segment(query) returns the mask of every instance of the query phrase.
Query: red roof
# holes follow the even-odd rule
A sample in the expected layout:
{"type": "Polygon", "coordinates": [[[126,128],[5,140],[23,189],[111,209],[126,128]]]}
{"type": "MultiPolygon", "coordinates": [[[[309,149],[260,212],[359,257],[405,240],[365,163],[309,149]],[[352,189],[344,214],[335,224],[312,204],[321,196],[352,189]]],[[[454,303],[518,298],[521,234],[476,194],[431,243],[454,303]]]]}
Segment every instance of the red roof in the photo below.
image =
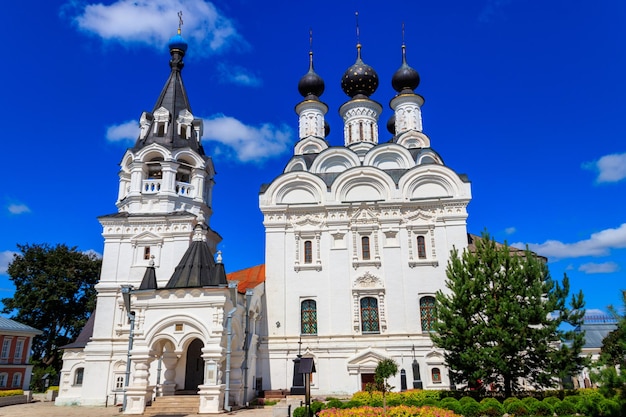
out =
{"type": "Polygon", "coordinates": [[[243,294],[247,289],[251,289],[264,282],[265,280],[265,264],[261,264],[256,266],[245,269],[227,274],[226,277],[228,281],[238,281],[238,292],[243,294]]]}

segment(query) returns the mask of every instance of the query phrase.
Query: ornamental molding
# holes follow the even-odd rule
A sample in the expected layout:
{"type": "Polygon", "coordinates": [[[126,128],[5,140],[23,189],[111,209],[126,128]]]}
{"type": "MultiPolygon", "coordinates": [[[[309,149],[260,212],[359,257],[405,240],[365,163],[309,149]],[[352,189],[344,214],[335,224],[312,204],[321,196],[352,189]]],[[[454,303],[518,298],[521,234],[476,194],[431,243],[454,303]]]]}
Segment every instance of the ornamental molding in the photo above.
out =
{"type": "Polygon", "coordinates": [[[354,283],[354,289],[371,289],[378,288],[383,289],[383,284],[381,279],[367,271],[361,276],[356,279],[354,283]]]}

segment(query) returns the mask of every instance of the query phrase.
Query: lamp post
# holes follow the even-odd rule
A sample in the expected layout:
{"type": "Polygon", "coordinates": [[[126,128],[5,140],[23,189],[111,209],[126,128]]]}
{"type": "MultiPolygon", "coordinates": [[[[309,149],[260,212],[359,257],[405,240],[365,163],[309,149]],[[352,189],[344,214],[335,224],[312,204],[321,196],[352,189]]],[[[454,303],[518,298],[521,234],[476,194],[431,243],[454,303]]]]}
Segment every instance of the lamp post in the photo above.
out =
{"type": "Polygon", "coordinates": [[[135,312],[131,311],[131,292],[134,286],[130,285],[121,285],[121,292],[125,308],[130,324],[127,358],[125,378],[124,385],[124,389],[122,411],[126,411],[127,399],[127,390],[129,382],[131,367],[131,351],[133,346],[133,342],[135,319],[135,312]]]}

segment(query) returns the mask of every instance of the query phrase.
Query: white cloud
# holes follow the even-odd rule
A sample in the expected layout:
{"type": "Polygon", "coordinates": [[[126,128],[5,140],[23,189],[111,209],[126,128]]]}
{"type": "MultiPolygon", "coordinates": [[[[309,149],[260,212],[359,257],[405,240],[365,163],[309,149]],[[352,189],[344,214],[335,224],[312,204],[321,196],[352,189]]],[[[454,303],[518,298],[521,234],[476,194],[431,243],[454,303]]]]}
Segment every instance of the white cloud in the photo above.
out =
{"type": "Polygon", "coordinates": [[[9,263],[13,261],[14,255],[18,253],[11,251],[3,251],[1,252],[0,253],[0,274],[6,274],[9,263]]]}
{"type": "MultiPolygon", "coordinates": [[[[567,258],[574,258],[588,256],[604,256],[608,255],[611,249],[615,249],[626,248],[626,222],[617,228],[606,229],[593,234],[587,239],[572,243],[565,243],[555,240],[548,240],[542,244],[530,243],[528,245],[531,250],[543,256],[560,259],[567,258]]],[[[524,243],[519,242],[511,245],[517,247],[524,247],[524,243]]]]}
{"type": "Polygon", "coordinates": [[[116,125],[108,126],[106,134],[106,139],[111,142],[134,142],[138,138],[140,131],[139,125],[137,121],[132,120],[116,125]]]}
{"type": "Polygon", "coordinates": [[[224,63],[220,63],[218,66],[219,77],[221,82],[253,87],[257,87],[262,84],[261,79],[251,73],[245,68],[235,65],[230,66],[224,63]]]}
{"type": "Polygon", "coordinates": [[[114,41],[126,44],[144,44],[161,50],[175,33],[178,26],[178,12],[183,11],[183,21],[182,34],[192,48],[194,55],[205,56],[225,48],[233,44],[245,44],[231,20],[220,13],[212,2],[201,0],[119,0],[108,5],[98,3],[85,5],[73,19],[81,30],[97,35],[106,41],[114,41]]]}
{"type": "Polygon", "coordinates": [[[607,183],[620,181],[626,178],[626,153],[620,154],[611,154],[603,156],[599,159],[597,161],[587,162],[583,164],[583,168],[595,171],[599,174],[595,181],[598,183],[607,183]]]}
{"type": "Polygon", "coordinates": [[[589,274],[612,273],[618,271],[619,267],[617,263],[613,262],[606,262],[604,263],[588,263],[580,265],[578,269],[580,271],[589,274]]]}
{"type": "Polygon", "coordinates": [[[19,204],[13,203],[8,205],[8,211],[12,214],[13,214],[17,215],[31,212],[30,208],[27,205],[23,204],[19,204]]]}
{"type": "Polygon", "coordinates": [[[510,235],[516,232],[516,228],[514,227],[509,227],[505,229],[505,233],[508,235],[510,235]]]}
{"type": "Polygon", "coordinates": [[[263,124],[257,127],[249,126],[234,118],[219,114],[204,120],[204,141],[218,142],[221,146],[217,145],[214,154],[234,154],[237,159],[242,162],[260,162],[281,154],[287,150],[291,144],[292,131],[286,124],[278,127],[268,123],[263,124]]]}

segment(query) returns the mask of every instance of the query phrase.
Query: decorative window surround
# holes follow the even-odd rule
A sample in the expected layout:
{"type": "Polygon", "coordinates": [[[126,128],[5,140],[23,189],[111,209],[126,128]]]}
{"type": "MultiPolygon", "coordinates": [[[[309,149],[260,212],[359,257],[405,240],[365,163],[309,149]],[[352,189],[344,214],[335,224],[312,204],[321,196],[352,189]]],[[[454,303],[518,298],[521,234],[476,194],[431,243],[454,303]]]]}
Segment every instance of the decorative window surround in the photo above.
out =
{"type": "Polygon", "coordinates": [[[369,272],[365,272],[364,274],[356,279],[353,285],[352,293],[353,299],[353,330],[355,334],[362,334],[361,329],[361,299],[367,297],[372,297],[377,299],[378,303],[379,329],[381,334],[387,331],[386,308],[385,298],[386,292],[381,279],[375,276],[369,272]]]}
{"type": "Polygon", "coordinates": [[[408,237],[409,267],[413,268],[417,266],[428,266],[437,267],[439,263],[436,256],[435,240],[434,235],[434,225],[426,225],[422,226],[407,226],[408,237]],[[418,254],[417,239],[419,236],[423,236],[426,249],[426,259],[420,259],[418,254]]]}
{"type": "Polygon", "coordinates": [[[355,270],[361,267],[372,267],[380,268],[381,264],[379,243],[378,230],[378,226],[371,226],[367,228],[360,227],[357,229],[353,227],[352,234],[352,244],[353,248],[352,265],[355,270]],[[369,237],[369,252],[370,256],[369,259],[363,259],[362,248],[362,237],[369,237]]]}
{"type": "Polygon", "coordinates": [[[295,255],[294,270],[297,272],[309,270],[322,271],[320,244],[321,233],[319,232],[312,233],[306,232],[296,232],[295,237],[295,255]],[[311,241],[312,248],[311,249],[313,259],[311,263],[305,263],[304,255],[304,245],[306,241],[311,241]]]}

